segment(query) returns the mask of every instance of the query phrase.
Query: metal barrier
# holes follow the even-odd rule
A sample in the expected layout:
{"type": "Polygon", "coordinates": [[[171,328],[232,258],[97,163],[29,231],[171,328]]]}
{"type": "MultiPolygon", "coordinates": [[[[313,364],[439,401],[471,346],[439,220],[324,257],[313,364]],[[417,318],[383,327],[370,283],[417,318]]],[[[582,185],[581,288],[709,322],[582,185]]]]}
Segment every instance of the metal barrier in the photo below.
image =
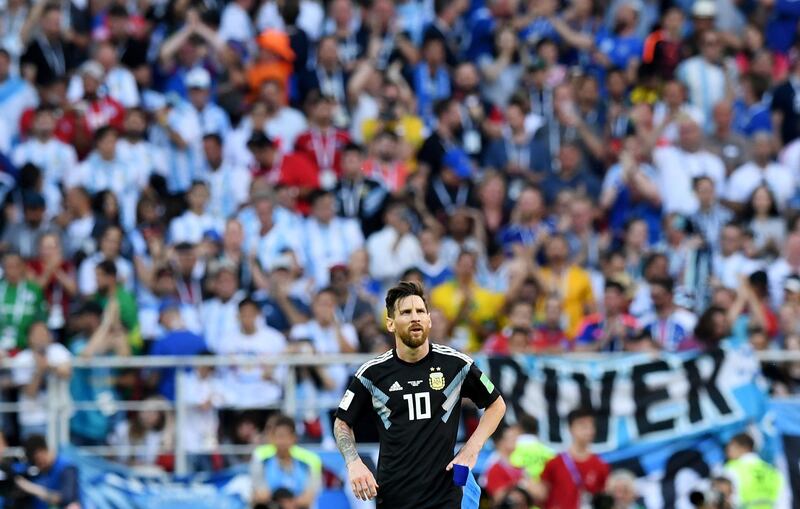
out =
{"type": "MultiPolygon", "coordinates": [[[[114,411],[136,411],[147,410],[174,411],[175,434],[174,449],[176,474],[185,474],[188,470],[187,454],[185,438],[179,430],[184,429],[188,408],[184,392],[186,369],[175,369],[175,402],[165,401],[118,401],[102,403],[95,401],[72,401],[69,392],[69,380],[61,379],[52,374],[48,376],[47,411],[48,415],[47,428],[48,443],[56,447],[70,444],[70,419],[76,410],[101,410],[101,404],[112,405],[114,411]]],[[[353,354],[328,355],[297,354],[266,357],[240,356],[165,356],[72,358],[72,368],[139,368],[148,369],[211,366],[217,367],[282,366],[289,368],[312,366],[344,365],[357,366],[373,358],[373,355],[353,354]]],[[[298,408],[297,391],[298,380],[296,369],[288,369],[281,402],[271,408],[279,408],[287,415],[296,417],[299,410],[331,410],[331,405],[319,404],[298,408]]],[[[77,448],[89,454],[104,456],[114,456],[122,452],[132,454],[144,450],[144,446],[86,446],[77,448]]],[[[758,353],[760,361],[780,363],[800,362],[800,352],[767,351],[758,353]]],[[[225,455],[249,454],[255,446],[222,444],[216,447],[213,452],[225,455]]],[[[0,402],[0,414],[24,412],[22,403],[0,402]]],[[[584,360],[623,354],[592,354],[580,353],[561,356],[584,360]]],[[[0,370],[14,367],[11,359],[4,359],[0,364],[0,370]]],[[[21,448],[10,448],[5,454],[21,456],[21,448]]],[[[239,408],[231,405],[217,408],[239,408]]]]}

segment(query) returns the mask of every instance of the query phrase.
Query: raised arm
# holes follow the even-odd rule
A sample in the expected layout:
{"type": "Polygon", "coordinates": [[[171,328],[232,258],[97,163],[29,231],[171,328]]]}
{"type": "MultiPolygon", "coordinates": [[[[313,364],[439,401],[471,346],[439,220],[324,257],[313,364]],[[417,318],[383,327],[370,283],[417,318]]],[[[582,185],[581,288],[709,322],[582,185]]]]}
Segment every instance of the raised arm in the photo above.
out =
{"type": "Polygon", "coordinates": [[[339,450],[344,458],[347,468],[352,490],[357,498],[364,501],[369,500],[377,496],[377,490],[378,486],[372,473],[363,462],[359,456],[357,451],[354,433],[351,427],[341,419],[337,418],[334,423],[334,436],[339,450]]]}

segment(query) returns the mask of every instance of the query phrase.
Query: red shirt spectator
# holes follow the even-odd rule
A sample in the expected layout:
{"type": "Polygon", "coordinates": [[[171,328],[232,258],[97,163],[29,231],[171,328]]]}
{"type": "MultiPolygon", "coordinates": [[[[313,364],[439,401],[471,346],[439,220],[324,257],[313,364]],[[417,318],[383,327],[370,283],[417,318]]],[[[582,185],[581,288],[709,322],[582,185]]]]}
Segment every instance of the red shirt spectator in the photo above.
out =
{"type": "Polygon", "coordinates": [[[540,479],[550,487],[547,500],[544,505],[545,509],[578,509],[581,505],[581,497],[600,493],[604,490],[609,471],[609,467],[598,455],[591,454],[581,459],[574,458],[568,451],[553,458],[546,465],[540,479]]]}
{"type": "Polygon", "coordinates": [[[329,169],[333,170],[337,176],[341,176],[341,156],[343,148],[350,142],[350,137],[347,132],[333,128],[329,128],[325,130],[321,130],[317,128],[312,128],[299,136],[295,142],[295,149],[296,153],[307,155],[319,172],[329,169]]]}

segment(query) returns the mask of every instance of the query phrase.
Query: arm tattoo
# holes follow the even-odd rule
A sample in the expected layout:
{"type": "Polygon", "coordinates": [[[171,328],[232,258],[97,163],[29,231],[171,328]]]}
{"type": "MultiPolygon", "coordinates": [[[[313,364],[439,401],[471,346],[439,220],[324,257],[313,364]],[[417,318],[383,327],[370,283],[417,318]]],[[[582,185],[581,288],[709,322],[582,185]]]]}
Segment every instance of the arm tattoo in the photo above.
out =
{"type": "Polygon", "coordinates": [[[355,437],[353,431],[348,424],[338,418],[334,425],[334,434],[337,446],[345,460],[345,463],[348,465],[354,461],[360,459],[356,448],[355,437]]]}

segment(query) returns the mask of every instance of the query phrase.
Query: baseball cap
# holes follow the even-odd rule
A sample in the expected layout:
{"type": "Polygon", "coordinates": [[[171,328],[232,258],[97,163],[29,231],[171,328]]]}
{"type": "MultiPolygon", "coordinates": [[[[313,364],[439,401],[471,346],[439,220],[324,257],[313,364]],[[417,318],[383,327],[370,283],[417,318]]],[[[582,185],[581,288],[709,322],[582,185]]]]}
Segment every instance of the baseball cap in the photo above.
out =
{"type": "Polygon", "coordinates": [[[203,232],[203,238],[211,241],[215,243],[222,243],[222,238],[218,231],[212,229],[208,229],[203,232]]]}
{"type": "Polygon", "coordinates": [[[100,63],[96,61],[91,60],[86,62],[80,67],[79,74],[82,76],[89,76],[99,81],[103,80],[105,73],[104,69],[100,63]]]}
{"type": "Polygon", "coordinates": [[[800,277],[794,276],[789,276],[784,282],[783,288],[787,291],[794,293],[800,293],[800,277]]]}
{"type": "Polygon", "coordinates": [[[176,309],[180,309],[180,303],[177,299],[173,298],[166,298],[160,302],[158,308],[159,314],[163,314],[165,312],[176,309]]]}
{"type": "Polygon", "coordinates": [[[209,72],[205,69],[201,67],[196,67],[188,72],[185,77],[185,86],[190,89],[208,89],[211,85],[211,77],[209,72]]]}
{"type": "Polygon", "coordinates": [[[712,0],[696,0],[692,7],[692,16],[700,18],[712,18],[716,16],[717,12],[716,3],[712,0]]]}
{"type": "Polygon", "coordinates": [[[461,148],[450,148],[445,154],[442,161],[443,166],[450,167],[458,177],[464,179],[471,177],[473,172],[471,163],[466,153],[461,148]]]}
{"type": "Polygon", "coordinates": [[[284,253],[269,261],[268,266],[268,271],[271,272],[278,270],[288,270],[292,268],[293,264],[292,257],[288,253],[284,253]]]}

